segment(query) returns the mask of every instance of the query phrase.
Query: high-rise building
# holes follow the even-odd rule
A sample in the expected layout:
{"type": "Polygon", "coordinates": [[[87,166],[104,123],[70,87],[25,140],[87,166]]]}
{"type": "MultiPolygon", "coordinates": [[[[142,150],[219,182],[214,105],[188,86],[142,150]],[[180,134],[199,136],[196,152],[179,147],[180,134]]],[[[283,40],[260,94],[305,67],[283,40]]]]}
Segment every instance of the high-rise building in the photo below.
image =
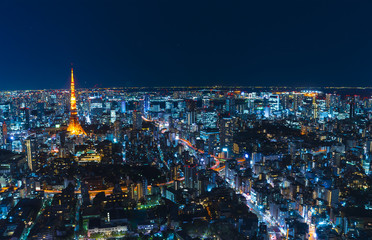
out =
{"type": "Polygon", "coordinates": [[[303,94],[299,94],[295,93],[293,96],[293,111],[298,111],[299,107],[300,107],[304,104],[302,103],[304,95],[303,94]]]}
{"type": "Polygon", "coordinates": [[[180,165],[175,165],[171,167],[172,176],[172,180],[177,180],[178,178],[178,170],[180,169],[180,165]]]}
{"type": "Polygon", "coordinates": [[[188,112],[187,115],[187,123],[188,125],[192,125],[192,124],[196,123],[196,112],[194,111],[190,111],[192,112],[188,112]]]}
{"type": "Polygon", "coordinates": [[[234,125],[233,118],[229,117],[222,117],[219,122],[220,136],[220,143],[221,147],[226,147],[231,148],[233,139],[234,125]]]}
{"type": "Polygon", "coordinates": [[[189,100],[186,102],[187,104],[188,109],[187,114],[187,123],[188,125],[192,125],[192,124],[196,123],[196,101],[192,100],[189,100]]]}
{"type": "Polygon", "coordinates": [[[340,96],[335,94],[326,94],[325,105],[326,105],[326,109],[329,110],[334,109],[332,108],[338,107],[340,102],[341,102],[340,100],[340,96]]]}
{"type": "Polygon", "coordinates": [[[133,121],[133,128],[134,130],[138,130],[142,129],[142,116],[141,112],[134,110],[136,111],[133,111],[132,119],[133,121]]]}
{"type": "Polygon", "coordinates": [[[130,183],[132,184],[129,184],[128,188],[128,192],[131,199],[135,200],[136,196],[135,193],[135,189],[136,185],[134,183],[130,183]]]}
{"type": "Polygon", "coordinates": [[[196,165],[194,164],[186,164],[184,168],[185,184],[187,189],[188,188],[193,188],[195,187],[196,175],[197,177],[196,172],[197,172],[196,165]]]}
{"type": "Polygon", "coordinates": [[[36,159],[36,155],[37,143],[35,138],[31,137],[28,140],[27,138],[25,142],[26,148],[26,154],[27,162],[28,166],[31,171],[35,170],[36,159]]]}
{"type": "Polygon", "coordinates": [[[326,94],[326,109],[328,110],[331,106],[331,104],[332,94],[326,94]]]}
{"type": "Polygon", "coordinates": [[[29,108],[23,108],[22,110],[23,114],[23,118],[25,123],[24,127],[26,130],[30,128],[30,112],[29,108]]]}
{"type": "Polygon", "coordinates": [[[288,109],[290,108],[289,95],[288,93],[285,93],[280,95],[280,100],[279,100],[281,108],[282,109],[288,109]]]}
{"type": "Polygon", "coordinates": [[[110,122],[113,123],[116,121],[116,111],[114,110],[110,110],[110,122]]]}
{"type": "Polygon", "coordinates": [[[102,118],[103,112],[104,114],[103,102],[102,98],[100,96],[98,97],[90,97],[89,99],[90,107],[89,105],[90,114],[93,120],[95,121],[101,118],[102,118]]]}
{"type": "Polygon", "coordinates": [[[150,110],[150,97],[147,95],[144,96],[143,105],[143,110],[145,114],[150,110]]]}
{"type": "Polygon", "coordinates": [[[353,99],[349,104],[350,108],[349,106],[349,115],[350,119],[353,119],[355,116],[355,103],[353,99]]]}
{"type": "Polygon", "coordinates": [[[318,117],[318,106],[316,102],[316,96],[314,96],[313,99],[312,105],[313,115],[313,119],[317,119],[318,117]]]}
{"type": "Polygon", "coordinates": [[[326,195],[325,199],[328,203],[328,206],[333,206],[333,207],[337,206],[337,205],[339,201],[340,190],[338,189],[327,189],[326,191],[326,195]]]}
{"type": "Polygon", "coordinates": [[[137,189],[137,200],[139,200],[145,197],[146,197],[147,193],[147,181],[148,180],[144,179],[140,182],[138,182],[136,187],[137,189]]]}
{"type": "MultiPolygon", "coordinates": [[[[6,141],[7,139],[7,126],[5,122],[0,122],[0,145],[4,145],[8,142],[6,141]]],[[[3,147],[4,146],[0,147],[3,148],[3,147]]]]}
{"type": "Polygon", "coordinates": [[[202,102],[202,106],[205,110],[206,109],[210,107],[210,98],[209,98],[205,96],[206,97],[203,97],[202,102]]]}
{"type": "Polygon", "coordinates": [[[72,135],[86,135],[85,131],[84,131],[79,122],[78,116],[77,115],[76,100],[75,91],[75,87],[73,73],[73,68],[71,68],[71,92],[70,105],[71,103],[70,112],[70,122],[68,126],[67,131],[72,135]]]}
{"type": "Polygon", "coordinates": [[[270,110],[271,108],[274,111],[278,111],[280,108],[280,100],[279,95],[275,94],[271,94],[269,97],[270,110]]]}
{"type": "Polygon", "coordinates": [[[121,101],[121,113],[126,113],[126,102],[125,101],[121,101]]]}
{"type": "Polygon", "coordinates": [[[42,118],[45,114],[45,102],[38,102],[37,105],[37,115],[39,119],[43,119],[42,118]]]}
{"type": "Polygon", "coordinates": [[[236,110],[235,97],[233,93],[229,93],[226,99],[225,107],[225,111],[233,115],[236,113],[236,110]]]}

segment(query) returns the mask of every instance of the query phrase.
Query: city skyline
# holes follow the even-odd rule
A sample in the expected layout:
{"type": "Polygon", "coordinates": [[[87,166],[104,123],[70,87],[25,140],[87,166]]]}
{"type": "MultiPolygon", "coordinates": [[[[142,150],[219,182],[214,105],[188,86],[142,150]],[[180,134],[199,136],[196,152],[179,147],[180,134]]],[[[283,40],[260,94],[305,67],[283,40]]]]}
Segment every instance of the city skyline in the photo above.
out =
{"type": "Polygon", "coordinates": [[[359,239],[371,236],[372,156],[371,121],[372,98],[367,90],[346,88],[321,90],[299,89],[295,91],[259,88],[240,90],[223,88],[201,89],[194,88],[136,89],[81,89],[75,93],[74,73],[71,68],[71,90],[12,91],[0,92],[0,203],[2,207],[0,214],[0,235],[4,239],[54,239],[61,236],[67,239],[170,239],[205,238],[213,240],[237,240],[258,239],[262,240],[327,239],[359,239]]]}
{"type": "Polygon", "coordinates": [[[106,239],[134,240],[372,240],[372,34],[371,1],[328,0],[246,1],[207,1],[134,0],[90,1],[0,0],[0,161],[0,240],[106,239]]]}

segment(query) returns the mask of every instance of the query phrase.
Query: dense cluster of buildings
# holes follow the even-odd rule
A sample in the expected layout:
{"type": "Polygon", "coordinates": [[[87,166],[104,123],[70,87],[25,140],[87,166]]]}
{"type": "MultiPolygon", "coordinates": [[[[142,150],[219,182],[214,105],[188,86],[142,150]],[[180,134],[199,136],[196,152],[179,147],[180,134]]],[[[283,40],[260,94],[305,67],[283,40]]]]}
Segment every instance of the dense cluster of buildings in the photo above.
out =
{"type": "Polygon", "coordinates": [[[267,88],[238,88],[230,89],[214,87],[209,89],[187,88],[147,89],[136,88],[120,89],[75,89],[72,75],[71,90],[14,91],[0,92],[0,239],[95,239],[99,238],[130,239],[370,239],[372,234],[372,190],[371,185],[372,161],[372,104],[371,89],[345,89],[327,88],[314,90],[267,88]]]}

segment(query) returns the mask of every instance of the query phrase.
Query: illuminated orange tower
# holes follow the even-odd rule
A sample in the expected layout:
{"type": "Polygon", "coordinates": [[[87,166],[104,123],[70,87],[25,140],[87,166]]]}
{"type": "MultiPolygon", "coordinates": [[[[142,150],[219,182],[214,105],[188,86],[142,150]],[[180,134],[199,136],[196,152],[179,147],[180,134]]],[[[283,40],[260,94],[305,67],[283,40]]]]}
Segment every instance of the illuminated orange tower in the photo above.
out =
{"type": "Polygon", "coordinates": [[[71,68],[71,94],[70,105],[71,103],[70,112],[70,121],[67,130],[72,135],[87,135],[81,126],[78,119],[76,106],[75,87],[73,73],[73,68],[71,68]]]}

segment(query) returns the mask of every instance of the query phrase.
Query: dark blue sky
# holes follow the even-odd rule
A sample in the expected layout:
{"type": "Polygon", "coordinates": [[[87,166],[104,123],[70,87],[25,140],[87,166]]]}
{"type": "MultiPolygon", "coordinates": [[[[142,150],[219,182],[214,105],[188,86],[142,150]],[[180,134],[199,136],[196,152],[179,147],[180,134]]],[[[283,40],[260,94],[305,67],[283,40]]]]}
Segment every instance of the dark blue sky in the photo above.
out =
{"type": "Polygon", "coordinates": [[[173,0],[166,1],[156,0],[142,1],[138,0],[66,1],[33,1],[1,0],[0,5],[0,89],[20,89],[65,88],[69,85],[69,63],[74,62],[77,84],[81,87],[145,86],[204,85],[246,85],[337,86],[372,86],[372,0],[330,1],[319,0],[271,1],[213,1],[201,0],[195,1],[173,0]]]}

